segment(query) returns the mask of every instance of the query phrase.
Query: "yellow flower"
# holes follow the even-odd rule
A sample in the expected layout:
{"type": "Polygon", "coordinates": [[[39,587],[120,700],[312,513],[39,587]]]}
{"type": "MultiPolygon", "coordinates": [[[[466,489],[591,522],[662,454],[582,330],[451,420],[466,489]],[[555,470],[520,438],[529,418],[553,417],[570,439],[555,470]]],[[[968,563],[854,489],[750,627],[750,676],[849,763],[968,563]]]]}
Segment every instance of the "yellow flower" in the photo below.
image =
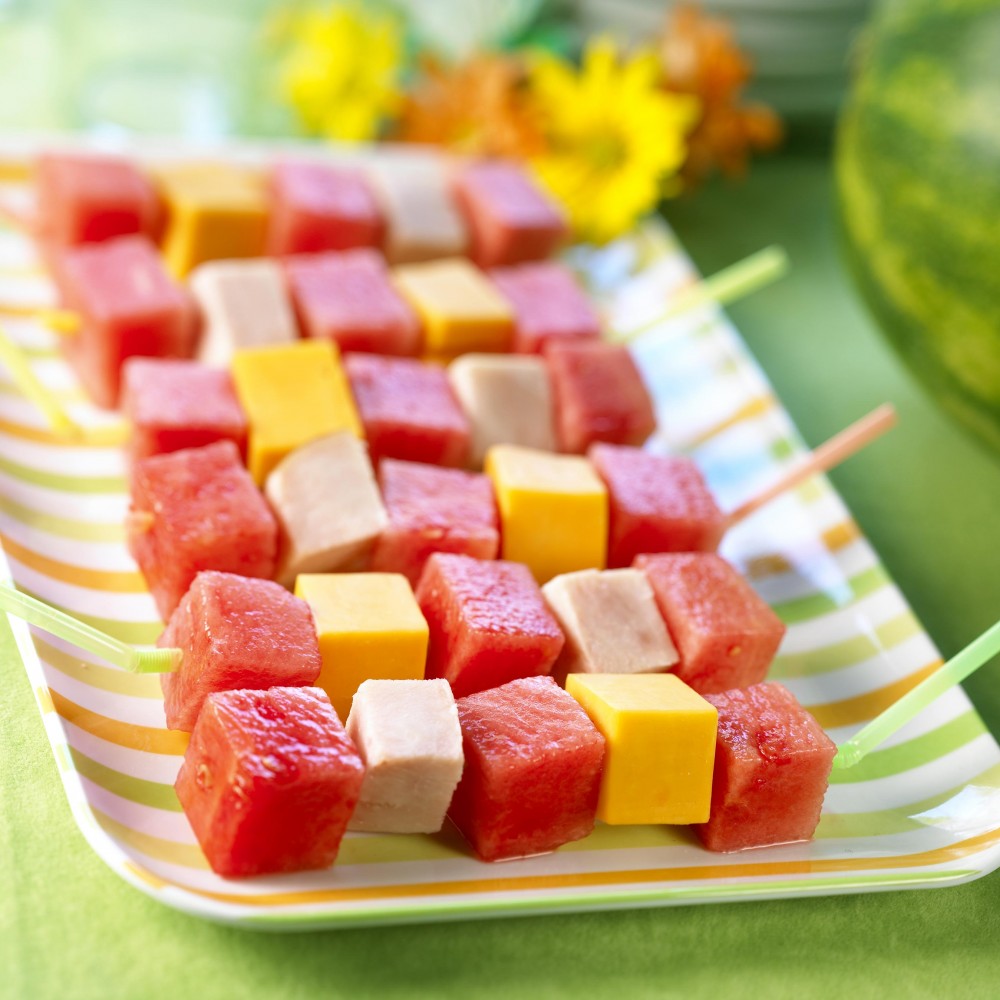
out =
{"type": "Polygon", "coordinates": [[[578,237],[602,244],[633,228],[638,219],[677,187],[676,175],[686,155],[685,136],[697,118],[698,102],[686,95],[667,94],[660,89],[660,62],[654,50],[643,50],[623,59],[612,41],[601,37],[588,45],[579,70],[554,56],[538,56],[530,70],[529,83],[546,141],[546,150],[530,160],[537,177],[566,208],[578,237]]]}
{"type": "Polygon", "coordinates": [[[399,81],[404,55],[404,43],[399,22],[390,13],[367,13],[359,3],[348,2],[310,8],[290,16],[280,31],[287,43],[287,52],[282,66],[281,89],[308,132],[334,139],[359,141],[375,138],[386,120],[398,110],[402,97],[399,81]]]}

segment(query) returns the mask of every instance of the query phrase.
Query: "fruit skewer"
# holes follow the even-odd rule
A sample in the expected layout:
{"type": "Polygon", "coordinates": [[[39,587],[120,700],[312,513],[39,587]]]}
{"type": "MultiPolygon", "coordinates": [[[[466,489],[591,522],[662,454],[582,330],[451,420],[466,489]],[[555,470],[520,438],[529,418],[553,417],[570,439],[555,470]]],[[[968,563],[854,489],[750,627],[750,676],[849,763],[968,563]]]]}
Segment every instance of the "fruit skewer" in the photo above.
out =
{"type": "MultiPolygon", "coordinates": [[[[692,822],[709,850],[734,850],[774,843],[776,828],[788,839],[809,839],[835,748],[782,686],[767,683],[701,700],[675,678],[571,675],[569,688],[598,731],[574,716],[574,736],[566,728],[571,701],[548,681],[517,681],[458,702],[458,715],[474,759],[448,812],[484,861],[549,850],[588,834],[596,814],[609,823],[692,822]],[[513,710],[523,714],[531,704],[539,715],[534,727],[544,738],[552,790],[545,797],[543,830],[534,801],[504,784],[521,768],[537,776],[541,771],[528,758],[491,760],[491,729],[513,710]],[[641,784],[628,776],[648,764],[650,723],[658,715],[669,724],[689,727],[675,736],[698,760],[685,767],[681,786],[657,765],[656,803],[668,787],[677,813],[646,814],[641,784]],[[754,760],[744,757],[742,731],[764,713],[775,740],[805,740],[811,759],[797,758],[795,776],[773,769],[767,747],[754,760]],[[753,822],[746,826],[746,809],[739,800],[749,767],[759,769],[753,822]],[[803,809],[789,808],[781,778],[812,788],[803,809]],[[714,776],[709,738],[717,713],[727,721],[718,731],[714,776]],[[703,824],[691,816],[707,809],[703,824]],[[555,715],[564,720],[549,733],[555,715]],[[523,840],[518,829],[534,830],[523,840]],[[784,736],[775,727],[791,726],[784,736]],[[556,740],[569,740],[556,751],[556,740]]],[[[390,733],[414,725],[405,699],[435,684],[436,726],[447,729],[449,749],[436,764],[438,805],[415,801],[410,805],[426,830],[435,827],[462,771],[453,733],[454,715],[443,681],[401,682],[417,689],[395,690],[391,681],[369,691],[367,717],[344,729],[323,693],[311,687],[276,687],[268,691],[237,690],[208,696],[178,780],[178,793],[214,869],[225,876],[325,867],[335,860],[337,846],[378,759],[379,779],[370,793],[364,829],[379,829],[384,811],[395,818],[392,766],[406,768],[404,743],[390,741],[390,733]],[[296,786],[281,771],[273,775],[283,808],[258,807],[252,791],[290,751],[304,721],[310,730],[309,771],[301,776],[309,802],[321,794],[328,823],[305,824],[291,841],[281,835],[281,824],[296,810],[296,786]],[[236,848],[241,842],[212,783],[243,773],[257,777],[238,788],[244,822],[255,827],[257,849],[236,848]],[[232,733],[236,758],[215,770],[216,730],[232,733]],[[258,744],[256,717],[268,720],[267,747],[258,744]],[[396,748],[395,765],[375,750],[388,739],[396,748]],[[252,727],[239,736],[245,717],[252,727]],[[287,718],[288,740],[280,734],[287,718]]],[[[838,766],[851,766],[942,693],[1000,652],[999,622],[947,664],[840,747],[838,766]]],[[[136,651],[6,586],[0,588],[0,606],[107,659],[134,668],[136,651]]],[[[174,650],[162,650],[158,670],[177,655],[174,650]]],[[[264,803],[273,802],[271,792],[262,791],[264,803]]]]}

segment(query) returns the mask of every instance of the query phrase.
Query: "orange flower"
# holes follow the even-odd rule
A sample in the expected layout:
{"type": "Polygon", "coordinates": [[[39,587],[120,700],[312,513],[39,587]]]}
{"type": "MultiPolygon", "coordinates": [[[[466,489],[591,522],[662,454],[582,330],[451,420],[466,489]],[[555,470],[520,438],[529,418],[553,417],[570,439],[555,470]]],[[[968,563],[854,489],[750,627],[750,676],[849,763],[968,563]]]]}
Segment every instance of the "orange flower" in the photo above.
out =
{"type": "Polygon", "coordinates": [[[424,59],[421,77],[406,97],[393,137],[401,141],[441,145],[467,155],[526,157],[538,150],[542,141],[539,128],[526,98],[523,66],[516,57],[497,54],[479,53],[454,66],[447,66],[432,58],[424,59]]]}
{"type": "Polygon", "coordinates": [[[772,148],[780,142],[783,132],[781,121],[771,109],[762,104],[744,103],[740,94],[752,75],[752,66],[734,40],[731,27],[724,19],[707,17],[694,3],[677,4],[668,20],[659,45],[666,90],[697,96],[703,113],[688,139],[689,153],[682,171],[684,179],[695,184],[716,169],[732,177],[745,173],[751,152],[772,148]]]}

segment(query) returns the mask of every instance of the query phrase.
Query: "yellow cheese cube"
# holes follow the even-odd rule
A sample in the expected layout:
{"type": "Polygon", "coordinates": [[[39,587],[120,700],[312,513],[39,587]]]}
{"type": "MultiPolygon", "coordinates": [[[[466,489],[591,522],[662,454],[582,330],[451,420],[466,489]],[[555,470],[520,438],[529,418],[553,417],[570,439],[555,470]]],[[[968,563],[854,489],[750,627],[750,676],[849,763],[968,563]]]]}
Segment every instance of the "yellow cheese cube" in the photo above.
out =
{"type": "Polygon", "coordinates": [[[607,824],[689,824],[706,822],[709,818],[718,717],[716,708],[672,674],[569,674],[565,689],[580,703],[607,741],[606,754],[597,817],[607,824]]]}
{"type": "Polygon", "coordinates": [[[341,720],[347,720],[354,694],[362,682],[369,679],[418,680],[424,677],[428,640],[428,626],[406,578],[400,574],[361,573],[357,574],[304,574],[298,576],[294,593],[309,604],[315,620],[322,662],[321,674],[316,683],[326,691],[341,720]]]}
{"type": "Polygon", "coordinates": [[[582,457],[558,455],[513,445],[498,445],[488,449],[484,469],[493,481],[502,523],[502,558],[527,564],[540,584],[560,574],[585,569],[604,569],[606,558],[608,523],[608,499],[606,489],[588,461],[582,457]]]}
{"type": "Polygon", "coordinates": [[[393,276],[400,293],[408,300],[422,321],[425,337],[425,350],[429,356],[440,359],[449,359],[468,351],[497,352],[509,350],[513,329],[513,313],[509,304],[477,268],[464,259],[451,259],[436,262],[410,265],[395,269],[393,276]]]}
{"type": "Polygon", "coordinates": [[[219,163],[187,163],[159,169],[156,173],[169,213],[169,219],[163,245],[163,255],[168,268],[177,278],[184,278],[198,263],[213,260],[264,256],[267,221],[266,192],[261,178],[249,170],[219,163]]]}
{"type": "Polygon", "coordinates": [[[363,430],[336,345],[326,340],[309,340],[294,343],[239,350],[233,356],[232,373],[237,394],[247,416],[249,427],[248,468],[257,483],[262,484],[272,469],[290,452],[309,441],[343,430],[350,431],[360,438],[363,430]]]}

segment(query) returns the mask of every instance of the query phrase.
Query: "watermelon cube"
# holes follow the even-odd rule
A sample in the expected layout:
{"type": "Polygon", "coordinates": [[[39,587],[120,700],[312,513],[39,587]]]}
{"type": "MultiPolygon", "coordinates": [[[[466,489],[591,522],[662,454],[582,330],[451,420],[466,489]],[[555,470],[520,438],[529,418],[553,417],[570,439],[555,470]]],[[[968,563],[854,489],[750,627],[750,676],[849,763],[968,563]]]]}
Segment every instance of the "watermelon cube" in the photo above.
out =
{"type": "Polygon", "coordinates": [[[471,238],[470,257],[482,267],[492,267],[542,259],[550,255],[569,234],[564,212],[538,188],[522,168],[512,163],[497,160],[474,163],[459,170],[454,179],[455,196],[468,224],[471,238]]]}
{"type": "Polygon", "coordinates": [[[704,694],[751,686],[763,680],[784,635],[785,625],[733,566],[714,553],[683,553],[677,554],[639,555],[633,565],[645,571],[655,594],[657,604],[680,655],[680,661],[674,672],[697,692],[704,694]]]}
{"type": "Polygon", "coordinates": [[[236,351],[240,349],[290,343],[298,339],[298,330],[280,266],[272,259],[210,261],[197,266],[189,277],[189,286],[202,312],[204,324],[198,355],[203,362],[223,367],[229,366],[236,351]]]}
{"type": "Polygon", "coordinates": [[[588,457],[607,488],[609,500],[609,528],[608,567],[628,567],[637,555],[644,553],[715,551],[727,527],[726,517],[719,508],[698,467],[691,459],[683,456],[658,456],[633,447],[595,443],[588,451],[588,457]]]}
{"type": "Polygon", "coordinates": [[[264,691],[250,690],[227,691],[210,695],[198,720],[175,784],[177,796],[211,868],[221,876],[247,876],[325,868],[334,862],[364,779],[364,766],[324,692],[316,688],[276,687],[264,691]]]}
{"type": "Polygon", "coordinates": [[[771,682],[705,696],[719,712],[710,819],[694,828],[705,846],[711,850],[725,852],[812,839],[818,824],[834,756],[838,749],[811,714],[780,684],[771,682]]]}
{"type": "Polygon", "coordinates": [[[322,670],[320,652],[313,618],[308,605],[273,581],[244,577],[229,573],[206,571],[198,574],[170,618],[157,644],[160,648],[178,648],[183,652],[178,670],[161,676],[167,727],[191,732],[207,696],[214,692],[241,689],[261,690],[272,687],[312,686],[322,670]]]}
{"type": "Polygon", "coordinates": [[[56,256],[53,275],[65,306],[80,315],[81,328],[74,336],[62,338],[63,351],[89,395],[97,404],[109,408],[118,405],[121,366],[131,356],[190,357],[194,352],[198,316],[189,294],[166,274],[155,246],[143,236],[127,236],[105,242],[69,248],[56,256]]]}
{"type": "Polygon", "coordinates": [[[369,185],[360,171],[316,162],[288,161],[276,164],[269,176],[269,218],[267,253],[274,256],[380,246],[384,232],[384,221],[369,185]]]}
{"type": "Polygon", "coordinates": [[[132,164],[121,157],[88,153],[51,153],[40,156],[35,166],[36,235],[45,247],[61,247],[103,241],[130,234],[143,234],[154,240],[158,237],[163,215],[160,199],[152,182],[132,164]]]}
{"type": "Polygon", "coordinates": [[[333,339],[342,350],[404,356],[419,354],[422,339],[419,320],[414,312],[392,285],[383,258],[375,250],[356,250],[348,252],[316,254],[289,258],[284,264],[288,285],[301,328],[308,337],[333,339]]]}
{"type": "Polygon", "coordinates": [[[133,462],[152,455],[199,447],[222,440],[231,440],[243,454],[246,446],[247,424],[245,415],[237,399],[229,373],[189,360],[154,359],[135,357],[128,360],[123,367],[122,409],[131,426],[130,458],[133,462]]]}
{"type": "Polygon", "coordinates": [[[556,406],[557,435],[563,452],[583,454],[595,441],[626,445],[640,445],[657,429],[653,403],[627,347],[600,342],[578,341],[553,341],[544,348],[552,380],[556,406]]]}
{"type": "Polygon", "coordinates": [[[587,836],[594,828],[606,742],[581,706],[549,677],[534,677],[511,681],[505,685],[459,699],[457,703],[466,766],[448,812],[451,819],[482,860],[494,861],[549,853],[564,844],[587,836]]]}
{"type": "Polygon", "coordinates": [[[201,447],[157,455],[139,461],[133,470],[131,506],[128,521],[128,547],[143,574],[163,619],[168,620],[199,571],[213,570],[269,579],[275,572],[279,531],[274,515],[241,462],[239,451],[233,441],[221,441],[201,447]]]}
{"type": "Polygon", "coordinates": [[[446,677],[457,697],[505,684],[514,679],[548,674],[563,648],[564,637],[528,568],[519,563],[482,561],[462,555],[437,553],[429,557],[415,593],[428,624],[430,632],[426,677],[446,677]]]}
{"type": "Polygon", "coordinates": [[[412,359],[387,358],[369,354],[348,354],[343,360],[374,464],[386,457],[439,465],[460,467],[466,464],[471,445],[471,428],[454,395],[444,369],[412,359]]]}
{"type": "Polygon", "coordinates": [[[538,354],[549,341],[597,340],[601,333],[600,318],[568,268],[558,262],[539,262],[494,269],[490,275],[499,291],[511,304],[515,317],[513,350],[519,353],[538,354]]]}
{"type": "Polygon", "coordinates": [[[496,559],[499,549],[499,525],[491,481],[485,475],[384,458],[380,466],[379,480],[389,522],[376,543],[371,564],[373,570],[401,573],[415,586],[430,555],[435,552],[459,553],[483,560],[496,559]]]}

